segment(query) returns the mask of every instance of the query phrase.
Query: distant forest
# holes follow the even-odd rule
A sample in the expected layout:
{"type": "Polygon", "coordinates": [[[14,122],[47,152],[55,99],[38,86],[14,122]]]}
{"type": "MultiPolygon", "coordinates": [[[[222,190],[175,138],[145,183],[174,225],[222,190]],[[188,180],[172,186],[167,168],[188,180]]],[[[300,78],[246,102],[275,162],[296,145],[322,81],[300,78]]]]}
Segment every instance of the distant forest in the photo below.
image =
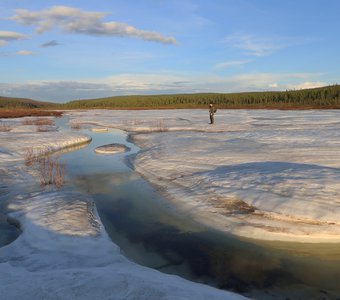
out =
{"type": "Polygon", "coordinates": [[[0,109],[29,109],[40,108],[38,109],[47,108],[55,108],[57,104],[49,102],[38,101],[30,99],[25,98],[21,98],[7,97],[0,96],[0,109]]]}
{"type": "Polygon", "coordinates": [[[116,96],[104,98],[83,100],[77,100],[62,104],[34,101],[35,100],[0,97],[0,108],[42,108],[65,109],[90,109],[94,108],[129,109],[151,109],[174,108],[206,108],[209,103],[213,103],[217,108],[266,108],[289,109],[326,108],[340,108],[340,85],[334,85],[319,88],[299,90],[291,90],[276,92],[255,92],[233,93],[209,93],[187,94],[149,95],[116,96]]]}

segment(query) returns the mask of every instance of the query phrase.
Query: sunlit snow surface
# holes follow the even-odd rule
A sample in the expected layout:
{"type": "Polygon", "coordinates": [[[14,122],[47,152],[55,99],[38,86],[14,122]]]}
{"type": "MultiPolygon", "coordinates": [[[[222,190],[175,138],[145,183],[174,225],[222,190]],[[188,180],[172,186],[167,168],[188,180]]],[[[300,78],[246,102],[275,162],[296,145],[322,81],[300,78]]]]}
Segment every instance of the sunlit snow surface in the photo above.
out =
{"type": "MultiPolygon", "coordinates": [[[[37,177],[28,173],[23,161],[29,149],[33,149],[34,153],[40,154],[87,142],[90,138],[72,131],[55,128],[48,132],[37,132],[35,127],[22,125],[22,119],[10,120],[11,132],[0,132],[0,169],[2,193],[0,197],[5,197],[11,217],[20,222],[22,233],[14,242],[0,249],[0,298],[12,300],[17,299],[156,299],[245,299],[241,296],[187,281],[176,276],[168,275],[140,266],[129,261],[121,254],[119,249],[108,237],[100,221],[92,201],[88,196],[78,192],[66,189],[41,188],[37,177]]],[[[96,112],[95,118],[92,113],[75,113],[77,120],[96,122],[96,116],[100,120],[105,120],[110,127],[114,127],[112,112],[96,112]]],[[[124,113],[114,112],[123,121],[124,113]]]]}
{"type": "Polygon", "coordinates": [[[71,113],[75,122],[91,122],[108,127],[116,127],[135,133],[132,138],[142,149],[134,161],[135,169],[155,185],[160,186],[169,199],[182,206],[183,212],[201,221],[225,231],[248,237],[266,239],[316,242],[320,241],[340,242],[340,111],[334,110],[281,111],[275,110],[218,110],[215,125],[208,125],[208,113],[204,110],[163,110],[159,111],[103,111],[71,113]]]}

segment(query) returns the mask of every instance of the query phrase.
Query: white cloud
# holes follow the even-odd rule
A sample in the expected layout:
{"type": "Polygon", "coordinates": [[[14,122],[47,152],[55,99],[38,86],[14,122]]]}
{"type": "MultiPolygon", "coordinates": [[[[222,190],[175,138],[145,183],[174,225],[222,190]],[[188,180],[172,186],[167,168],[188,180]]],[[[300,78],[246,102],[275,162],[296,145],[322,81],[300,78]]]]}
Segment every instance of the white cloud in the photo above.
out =
{"type": "Polygon", "coordinates": [[[216,64],[215,67],[217,69],[223,69],[238,66],[242,66],[252,61],[253,60],[235,60],[231,61],[227,61],[216,64]]]}
{"type": "Polygon", "coordinates": [[[277,88],[280,86],[276,83],[272,83],[268,85],[270,86],[268,87],[273,88],[277,88]]]}
{"type": "Polygon", "coordinates": [[[0,31],[0,46],[4,46],[7,42],[15,40],[25,39],[26,37],[25,35],[20,33],[9,31],[0,31]]]}
{"type": "Polygon", "coordinates": [[[294,89],[296,90],[301,89],[305,89],[321,87],[327,85],[329,85],[325,82],[318,81],[316,82],[311,82],[307,81],[307,82],[300,83],[298,84],[294,84],[288,85],[288,89],[294,89]]]}
{"type": "Polygon", "coordinates": [[[233,83],[234,87],[240,91],[244,90],[247,91],[256,91],[279,90],[291,90],[306,89],[320,87],[329,85],[335,82],[318,81],[320,80],[315,81],[312,79],[319,78],[324,74],[316,73],[255,73],[251,74],[239,74],[228,79],[233,83]]]}
{"type": "Polygon", "coordinates": [[[306,80],[306,79],[317,75],[313,73],[247,73],[245,74],[239,74],[232,77],[232,80],[236,82],[240,82],[244,83],[248,82],[253,85],[255,86],[259,86],[266,87],[273,83],[274,82],[277,84],[284,82],[294,81],[301,80],[306,80]]]}
{"type": "Polygon", "coordinates": [[[112,87],[113,90],[117,91],[121,91],[124,93],[144,93],[150,91],[154,93],[164,91],[173,91],[177,90],[183,91],[187,88],[190,88],[190,85],[193,81],[186,76],[177,73],[165,72],[164,73],[150,74],[146,73],[136,74],[122,74],[109,77],[101,81],[112,87]]]}
{"type": "Polygon", "coordinates": [[[16,54],[19,55],[25,55],[23,56],[27,55],[30,55],[35,54],[31,51],[25,50],[19,50],[21,51],[17,51],[16,54]]]}
{"type": "Polygon", "coordinates": [[[260,36],[240,34],[235,34],[228,37],[224,40],[225,42],[233,47],[243,50],[245,50],[246,54],[253,56],[264,56],[269,55],[279,50],[288,46],[287,39],[281,37],[273,36],[260,36]]]}
{"type": "Polygon", "coordinates": [[[11,17],[11,19],[25,25],[32,25],[37,26],[36,32],[41,33],[51,30],[56,27],[60,28],[63,32],[81,34],[100,36],[111,36],[132,37],[139,38],[144,40],[158,42],[166,44],[176,44],[176,39],[173,37],[168,37],[156,32],[138,29],[128,24],[113,21],[109,22],[104,22],[103,19],[107,14],[106,13],[82,11],[82,10],[76,8],[64,6],[54,6],[46,10],[35,12],[31,12],[24,9],[17,9],[15,15],[11,17]]]}

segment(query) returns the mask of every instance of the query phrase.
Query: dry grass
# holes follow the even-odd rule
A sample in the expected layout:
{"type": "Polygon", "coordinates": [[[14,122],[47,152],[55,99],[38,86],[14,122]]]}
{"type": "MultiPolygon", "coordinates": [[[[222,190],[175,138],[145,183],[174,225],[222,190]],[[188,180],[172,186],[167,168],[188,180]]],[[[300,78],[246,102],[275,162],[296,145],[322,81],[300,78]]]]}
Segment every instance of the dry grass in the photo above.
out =
{"type": "Polygon", "coordinates": [[[53,125],[54,123],[52,119],[46,118],[37,118],[35,121],[35,125],[39,126],[44,125],[53,125]]]}
{"type": "Polygon", "coordinates": [[[22,125],[33,125],[37,126],[36,131],[39,132],[46,132],[51,131],[51,128],[47,126],[50,126],[54,125],[54,121],[52,119],[46,118],[38,118],[40,117],[33,119],[25,119],[22,121],[22,125]]]}
{"type": "Polygon", "coordinates": [[[140,125],[145,124],[145,121],[137,119],[133,119],[135,120],[124,120],[123,123],[124,125],[129,126],[136,126],[140,125]]]}
{"type": "Polygon", "coordinates": [[[12,127],[8,124],[4,122],[1,122],[0,120],[0,132],[6,132],[11,131],[12,127]]]}
{"type": "Polygon", "coordinates": [[[48,132],[56,130],[52,127],[51,127],[44,125],[38,125],[36,129],[37,132],[48,132]]]}
{"type": "Polygon", "coordinates": [[[132,122],[132,125],[141,125],[145,122],[144,121],[136,119],[135,118],[132,122]]]}
{"type": "Polygon", "coordinates": [[[256,209],[255,207],[250,205],[238,198],[230,197],[219,197],[217,196],[210,199],[209,198],[209,202],[223,215],[240,214],[250,214],[254,213],[256,209]]]}
{"type": "Polygon", "coordinates": [[[44,118],[36,118],[34,119],[26,119],[22,121],[22,125],[34,125],[38,126],[47,125],[53,125],[54,123],[52,119],[44,118]]]}
{"type": "Polygon", "coordinates": [[[82,129],[81,128],[81,124],[78,122],[74,122],[70,124],[71,129],[78,130],[82,129]]]}
{"type": "Polygon", "coordinates": [[[21,121],[21,124],[24,125],[34,125],[34,120],[32,119],[25,119],[21,121]]]}
{"type": "Polygon", "coordinates": [[[0,109],[0,118],[16,118],[28,116],[54,116],[58,117],[62,116],[63,112],[59,111],[44,110],[34,109],[0,109]]]}
{"type": "Polygon", "coordinates": [[[53,156],[43,156],[38,159],[38,168],[40,180],[41,185],[45,186],[46,185],[50,185],[52,184],[59,188],[59,187],[63,186],[64,182],[65,165],[60,163],[59,161],[59,157],[57,156],[51,157],[53,156]]]}
{"type": "Polygon", "coordinates": [[[35,156],[33,149],[31,148],[27,148],[24,157],[26,167],[27,166],[31,166],[34,162],[36,159],[36,154],[35,156]]]}
{"type": "Polygon", "coordinates": [[[155,131],[160,132],[164,132],[169,131],[169,129],[166,125],[163,119],[159,119],[161,120],[158,120],[156,126],[155,131]]]}
{"type": "Polygon", "coordinates": [[[41,185],[44,186],[49,185],[53,185],[59,188],[64,185],[65,171],[65,165],[59,162],[59,156],[43,155],[43,153],[35,153],[33,149],[27,149],[25,156],[25,164],[26,166],[34,168],[38,173],[41,185]]]}

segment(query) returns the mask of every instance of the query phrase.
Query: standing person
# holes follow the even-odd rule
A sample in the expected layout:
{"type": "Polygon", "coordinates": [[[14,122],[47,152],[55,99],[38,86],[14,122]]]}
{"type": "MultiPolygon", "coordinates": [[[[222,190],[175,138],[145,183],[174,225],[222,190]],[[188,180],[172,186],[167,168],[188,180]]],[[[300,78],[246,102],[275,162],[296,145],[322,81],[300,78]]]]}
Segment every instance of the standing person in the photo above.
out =
{"type": "Polygon", "coordinates": [[[214,115],[216,112],[216,110],[212,103],[210,103],[209,106],[209,112],[210,120],[210,124],[214,124],[214,115]]]}

